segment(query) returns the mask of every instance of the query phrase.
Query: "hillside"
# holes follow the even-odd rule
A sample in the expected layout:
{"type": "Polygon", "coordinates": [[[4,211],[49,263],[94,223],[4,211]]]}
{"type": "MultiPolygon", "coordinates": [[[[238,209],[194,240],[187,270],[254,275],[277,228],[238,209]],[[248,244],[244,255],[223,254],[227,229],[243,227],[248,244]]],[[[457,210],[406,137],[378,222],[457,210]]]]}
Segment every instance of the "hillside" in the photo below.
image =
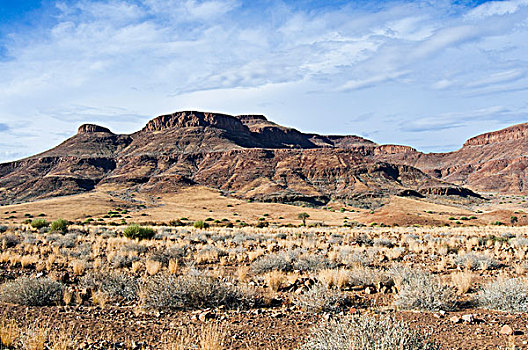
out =
{"type": "Polygon", "coordinates": [[[90,124],[81,125],[77,134],[51,150],[28,158],[0,165],[0,204],[11,204],[58,196],[88,192],[103,186],[150,193],[168,193],[191,186],[198,185],[222,191],[225,195],[264,202],[324,204],[336,200],[353,205],[368,207],[380,199],[393,195],[419,197],[479,198],[472,190],[520,193],[526,190],[526,124],[471,138],[460,151],[442,154],[423,154],[410,147],[394,145],[381,145],[357,136],[329,136],[303,133],[297,130],[278,125],[259,115],[230,116],[225,114],[185,111],[157,117],[148,122],[144,128],[130,135],[116,135],[106,128],[90,124]]]}

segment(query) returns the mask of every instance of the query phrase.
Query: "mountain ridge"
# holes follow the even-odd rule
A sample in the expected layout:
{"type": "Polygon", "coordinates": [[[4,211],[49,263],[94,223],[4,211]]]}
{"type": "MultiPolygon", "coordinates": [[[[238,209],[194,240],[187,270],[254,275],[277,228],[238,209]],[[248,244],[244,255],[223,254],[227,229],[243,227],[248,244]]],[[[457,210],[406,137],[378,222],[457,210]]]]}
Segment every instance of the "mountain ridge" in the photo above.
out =
{"type": "Polygon", "coordinates": [[[458,151],[438,154],[425,154],[409,146],[393,145],[382,145],[355,135],[327,135],[309,134],[271,122],[264,115],[246,115],[232,116],[228,114],[194,111],[182,111],[159,116],[151,120],[140,130],[131,134],[115,134],[107,128],[93,124],[82,124],[75,135],[48,151],[17,161],[0,164],[0,203],[6,204],[95,190],[98,186],[111,184],[138,191],[166,192],[197,184],[220,190],[226,194],[245,199],[274,202],[306,202],[320,206],[331,200],[339,200],[366,206],[380,198],[392,195],[421,196],[425,197],[452,196],[479,198],[472,190],[525,191],[526,181],[526,164],[515,151],[505,152],[512,157],[504,157],[505,149],[520,144],[524,150],[527,123],[474,137],[458,151]],[[516,160],[517,168],[497,182],[493,173],[494,169],[511,170],[510,158],[516,160]],[[480,160],[480,166],[488,166],[488,170],[478,169],[467,159],[480,160]],[[501,165],[493,164],[497,159],[497,154],[502,154],[501,165]],[[475,172],[479,174],[479,180],[472,176],[475,172]],[[480,150],[471,152],[476,146],[480,150]]]}

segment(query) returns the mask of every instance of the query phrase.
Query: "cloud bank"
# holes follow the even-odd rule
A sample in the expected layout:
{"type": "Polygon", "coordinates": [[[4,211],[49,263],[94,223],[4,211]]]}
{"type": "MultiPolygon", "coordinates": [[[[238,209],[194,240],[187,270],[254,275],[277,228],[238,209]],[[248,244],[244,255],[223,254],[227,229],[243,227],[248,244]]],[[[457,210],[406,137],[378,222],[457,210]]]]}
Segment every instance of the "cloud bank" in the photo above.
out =
{"type": "Polygon", "coordinates": [[[446,1],[362,1],[356,2],[280,1],[248,2],[237,0],[177,0],[95,1],[54,1],[32,14],[39,25],[29,26],[8,25],[1,27],[0,48],[0,160],[5,161],[39,152],[57,144],[72,134],[82,122],[98,122],[117,132],[130,132],[141,128],[147,120],[159,114],[185,109],[195,109],[232,113],[264,113],[274,121],[306,131],[337,134],[360,134],[380,143],[410,144],[424,151],[443,151],[476,134],[527,120],[528,58],[528,0],[478,2],[474,4],[446,1]]]}

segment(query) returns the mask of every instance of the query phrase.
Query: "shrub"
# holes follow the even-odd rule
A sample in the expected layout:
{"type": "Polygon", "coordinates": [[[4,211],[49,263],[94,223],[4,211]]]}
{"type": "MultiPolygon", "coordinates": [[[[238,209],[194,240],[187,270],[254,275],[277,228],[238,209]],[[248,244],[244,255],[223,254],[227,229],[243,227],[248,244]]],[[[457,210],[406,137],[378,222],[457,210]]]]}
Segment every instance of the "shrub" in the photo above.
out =
{"type": "Polygon", "coordinates": [[[485,286],[477,295],[476,300],[478,305],[485,308],[510,312],[528,312],[528,286],[524,282],[517,278],[512,278],[510,279],[499,279],[496,281],[485,286]]]}
{"type": "Polygon", "coordinates": [[[13,247],[17,245],[21,242],[21,238],[19,236],[13,235],[8,234],[0,238],[0,247],[4,248],[8,248],[13,247]]]}
{"type": "Polygon", "coordinates": [[[47,242],[53,242],[53,246],[57,246],[63,248],[74,248],[77,240],[77,235],[75,234],[60,235],[56,234],[51,234],[46,237],[47,242]]]}
{"type": "Polygon", "coordinates": [[[302,294],[298,295],[293,302],[302,309],[309,312],[313,312],[317,313],[320,312],[339,311],[351,304],[349,299],[345,295],[338,291],[330,288],[321,283],[315,283],[312,287],[302,294]]]}
{"type": "Polygon", "coordinates": [[[455,263],[459,266],[468,268],[472,270],[486,270],[496,268],[500,265],[494,258],[488,257],[484,255],[469,253],[459,256],[455,259],[455,263]]]}
{"type": "Polygon", "coordinates": [[[154,237],[155,233],[155,232],[152,228],[144,227],[135,224],[129,226],[124,230],[123,235],[128,238],[133,239],[150,239],[154,237]]]}
{"type": "Polygon", "coordinates": [[[398,294],[396,298],[395,305],[401,309],[412,310],[416,310],[439,311],[439,310],[450,311],[455,309],[457,300],[454,290],[450,287],[442,284],[438,278],[424,271],[419,270],[415,271],[409,270],[401,270],[405,271],[403,276],[395,276],[396,285],[398,286],[398,294]]]}
{"type": "Polygon", "coordinates": [[[31,226],[36,229],[40,229],[44,227],[48,227],[49,225],[49,224],[45,219],[39,218],[40,219],[35,219],[31,221],[31,226]]]}
{"type": "Polygon", "coordinates": [[[292,258],[285,252],[274,254],[270,254],[262,257],[255,261],[251,266],[252,272],[256,274],[260,274],[268,272],[275,270],[286,272],[293,270],[293,265],[292,258]]]}
{"type": "Polygon", "coordinates": [[[206,222],[202,220],[197,220],[199,221],[195,221],[193,225],[195,229],[196,228],[201,229],[205,229],[209,227],[209,224],[206,222]]]}
{"type": "Polygon", "coordinates": [[[298,257],[294,264],[293,268],[300,271],[304,272],[309,271],[316,271],[327,268],[331,267],[330,262],[326,258],[319,255],[311,254],[305,254],[299,257],[298,257]]]}
{"type": "Polygon", "coordinates": [[[85,276],[81,281],[81,286],[101,292],[106,296],[112,299],[130,301],[137,299],[139,290],[139,285],[136,279],[123,273],[115,272],[104,273],[98,272],[99,273],[92,272],[85,276]]]}
{"type": "Polygon", "coordinates": [[[393,248],[394,245],[392,241],[388,239],[380,238],[378,238],[374,240],[374,246],[377,247],[393,248]]]}
{"type": "Polygon", "coordinates": [[[250,307],[258,304],[258,298],[252,290],[242,288],[221,281],[200,271],[192,269],[185,275],[176,277],[172,275],[160,275],[152,277],[142,286],[141,293],[141,298],[144,305],[151,308],[188,309],[196,309],[210,307],[217,307],[223,305],[229,308],[246,307],[250,307]]]}
{"type": "Polygon", "coordinates": [[[38,278],[34,279],[26,277],[20,277],[15,280],[5,283],[0,292],[0,300],[10,303],[28,306],[38,306],[55,305],[61,301],[63,292],[63,286],[60,282],[53,281],[47,278],[38,278]]]}
{"type": "Polygon", "coordinates": [[[8,230],[8,226],[4,225],[0,225],[0,233],[3,233],[7,231],[8,230]]]}
{"type": "Polygon", "coordinates": [[[437,350],[441,349],[440,345],[434,343],[428,340],[426,336],[419,332],[411,329],[403,322],[394,320],[391,316],[384,316],[378,319],[368,315],[364,315],[353,319],[338,321],[329,321],[323,322],[316,326],[312,333],[300,349],[307,350],[338,350],[361,349],[370,350],[374,349],[385,350],[437,350]]]}
{"type": "Polygon", "coordinates": [[[59,219],[57,220],[52,222],[51,225],[51,230],[54,231],[60,231],[58,232],[66,233],[68,229],[69,222],[63,219],[59,219]]]}

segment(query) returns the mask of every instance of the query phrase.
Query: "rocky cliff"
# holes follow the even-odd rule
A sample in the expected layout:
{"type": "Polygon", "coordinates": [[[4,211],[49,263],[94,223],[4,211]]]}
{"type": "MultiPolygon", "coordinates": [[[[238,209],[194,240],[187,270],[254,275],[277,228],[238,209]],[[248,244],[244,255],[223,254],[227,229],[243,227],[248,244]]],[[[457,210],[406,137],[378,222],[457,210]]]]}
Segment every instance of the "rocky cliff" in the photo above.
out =
{"type": "Polygon", "coordinates": [[[118,135],[103,127],[91,124],[81,125],[77,134],[53,149],[25,159],[0,165],[0,203],[12,203],[93,190],[102,185],[110,184],[137,191],[147,191],[151,193],[173,191],[185,186],[202,185],[221,190],[226,194],[241,198],[277,202],[304,202],[318,205],[336,199],[368,206],[369,201],[391,195],[478,197],[475,193],[462,186],[487,191],[526,191],[526,136],[526,125],[517,126],[471,139],[460,151],[443,154],[423,154],[408,146],[390,145],[379,145],[358,136],[329,136],[303,133],[295,129],[278,125],[259,115],[243,115],[235,116],[195,111],[184,111],[157,117],[148,122],[144,128],[130,135],[118,135]]]}
{"type": "Polygon", "coordinates": [[[528,194],[528,123],[517,125],[500,130],[476,136],[466,141],[461,149],[454,152],[425,154],[414,150],[404,149],[399,152],[378,152],[374,158],[377,160],[413,166],[436,178],[462,186],[466,186],[476,191],[518,194],[528,194]]]}

